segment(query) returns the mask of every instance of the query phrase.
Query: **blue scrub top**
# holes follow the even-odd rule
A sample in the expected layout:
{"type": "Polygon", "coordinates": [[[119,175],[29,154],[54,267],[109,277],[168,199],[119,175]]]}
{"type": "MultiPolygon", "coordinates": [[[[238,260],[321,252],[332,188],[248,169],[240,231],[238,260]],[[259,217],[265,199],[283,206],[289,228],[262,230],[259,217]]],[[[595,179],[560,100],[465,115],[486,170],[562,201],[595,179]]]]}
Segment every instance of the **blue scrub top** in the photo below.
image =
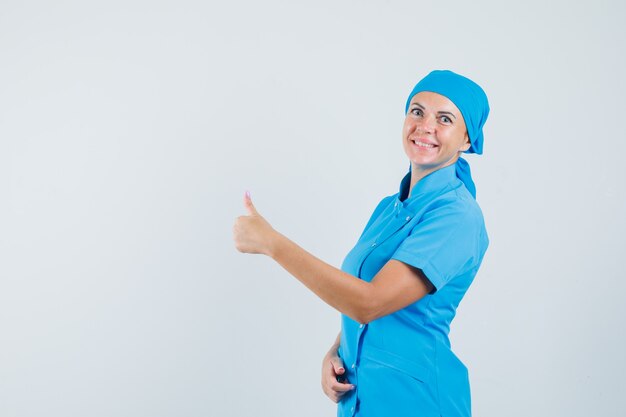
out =
{"type": "Polygon", "coordinates": [[[451,165],[433,172],[419,181],[414,187],[409,198],[410,173],[403,178],[399,193],[386,197],[378,204],[354,248],[348,253],[341,267],[343,271],[369,282],[391,258],[421,269],[434,286],[433,292],[403,309],[363,325],[343,314],[339,355],[343,360],[348,380],[356,385],[356,389],[345,394],[338,406],[338,417],[467,416],[471,416],[469,383],[467,369],[451,350],[448,336],[450,324],[455,315],[456,309],[478,270],[488,245],[488,239],[481,210],[476,201],[456,175],[455,166],[451,165]]]}

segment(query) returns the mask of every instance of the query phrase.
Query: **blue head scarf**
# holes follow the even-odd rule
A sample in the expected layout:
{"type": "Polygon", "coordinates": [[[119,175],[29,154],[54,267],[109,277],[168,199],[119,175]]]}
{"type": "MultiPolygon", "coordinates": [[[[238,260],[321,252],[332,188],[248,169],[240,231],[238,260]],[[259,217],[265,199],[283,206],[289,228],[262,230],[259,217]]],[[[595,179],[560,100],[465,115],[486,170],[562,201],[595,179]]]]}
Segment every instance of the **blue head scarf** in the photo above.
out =
{"type": "MultiPolygon", "coordinates": [[[[479,85],[467,78],[448,70],[435,70],[422,79],[413,89],[407,100],[405,110],[406,115],[412,97],[419,92],[426,91],[437,93],[446,97],[453,102],[460,111],[465,122],[471,146],[466,152],[470,153],[483,154],[483,133],[482,129],[487,119],[490,110],[486,94],[479,85]]],[[[456,163],[456,174],[473,196],[476,197],[476,189],[472,179],[469,165],[465,159],[459,157],[456,163]]]]}

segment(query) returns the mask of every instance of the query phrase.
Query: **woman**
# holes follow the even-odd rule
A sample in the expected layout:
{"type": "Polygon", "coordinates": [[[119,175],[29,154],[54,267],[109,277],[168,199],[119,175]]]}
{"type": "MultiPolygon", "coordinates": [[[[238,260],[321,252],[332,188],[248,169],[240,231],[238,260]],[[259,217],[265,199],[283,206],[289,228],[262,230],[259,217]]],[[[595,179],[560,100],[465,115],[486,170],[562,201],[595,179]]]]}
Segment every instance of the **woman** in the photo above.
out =
{"type": "Polygon", "coordinates": [[[469,384],[466,368],[451,351],[448,336],[450,323],[458,305],[477,272],[487,247],[488,241],[481,210],[475,200],[475,188],[467,162],[460,156],[462,152],[482,154],[482,129],[489,112],[487,97],[482,89],[471,80],[450,71],[433,71],[417,84],[407,99],[402,137],[403,148],[410,161],[410,169],[401,182],[399,192],[383,199],[375,209],[355,247],[348,254],[339,270],[318,259],[273,229],[255,209],[247,192],[244,201],[249,215],[238,217],[234,227],[235,245],[240,252],[261,253],[270,256],[327,303],[342,313],[342,326],[340,334],[323,361],[322,384],[325,394],[338,403],[338,416],[378,417],[429,416],[471,416],[469,384]]]}

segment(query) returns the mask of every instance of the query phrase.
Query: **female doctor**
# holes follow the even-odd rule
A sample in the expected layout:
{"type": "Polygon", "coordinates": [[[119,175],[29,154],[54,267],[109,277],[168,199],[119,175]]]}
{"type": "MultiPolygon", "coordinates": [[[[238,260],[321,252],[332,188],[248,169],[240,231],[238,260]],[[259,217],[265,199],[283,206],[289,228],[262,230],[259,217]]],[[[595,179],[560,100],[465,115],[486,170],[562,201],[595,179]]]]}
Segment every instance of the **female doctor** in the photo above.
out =
{"type": "Polygon", "coordinates": [[[315,257],[274,229],[256,210],[248,192],[243,199],[248,215],[237,217],[234,227],[235,246],[240,252],[264,254],[272,258],[323,300],[342,313],[342,327],[336,341],[324,358],[322,368],[322,387],[327,396],[338,403],[338,417],[471,416],[469,381],[466,367],[451,351],[448,333],[455,311],[477,272],[488,244],[482,213],[475,199],[476,191],[467,162],[459,156],[464,152],[482,154],[483,128],[489,112],[487,97],[481,87],[467,78],[450,71],[433,71],[421,80],[408,95],[402,132],[402,145],[410,163],[409,171],[400,183],[399,192],[382,199],[374,211],[358,241],[338,269],[315,257]]]}

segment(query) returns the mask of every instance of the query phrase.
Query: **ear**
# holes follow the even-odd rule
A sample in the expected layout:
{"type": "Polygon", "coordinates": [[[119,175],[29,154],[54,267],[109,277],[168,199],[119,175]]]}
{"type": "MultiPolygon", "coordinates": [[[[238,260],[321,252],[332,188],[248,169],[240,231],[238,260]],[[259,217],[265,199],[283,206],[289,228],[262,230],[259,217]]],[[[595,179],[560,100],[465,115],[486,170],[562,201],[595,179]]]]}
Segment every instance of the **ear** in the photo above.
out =
{"type": "Polygon", "coordinates": [[[465,133],[464,141],[465,140],[459,151],[463,152],[468,150],[471,146],[471,141],[470,143],[469,137],[467,131],[465,133]]]}

